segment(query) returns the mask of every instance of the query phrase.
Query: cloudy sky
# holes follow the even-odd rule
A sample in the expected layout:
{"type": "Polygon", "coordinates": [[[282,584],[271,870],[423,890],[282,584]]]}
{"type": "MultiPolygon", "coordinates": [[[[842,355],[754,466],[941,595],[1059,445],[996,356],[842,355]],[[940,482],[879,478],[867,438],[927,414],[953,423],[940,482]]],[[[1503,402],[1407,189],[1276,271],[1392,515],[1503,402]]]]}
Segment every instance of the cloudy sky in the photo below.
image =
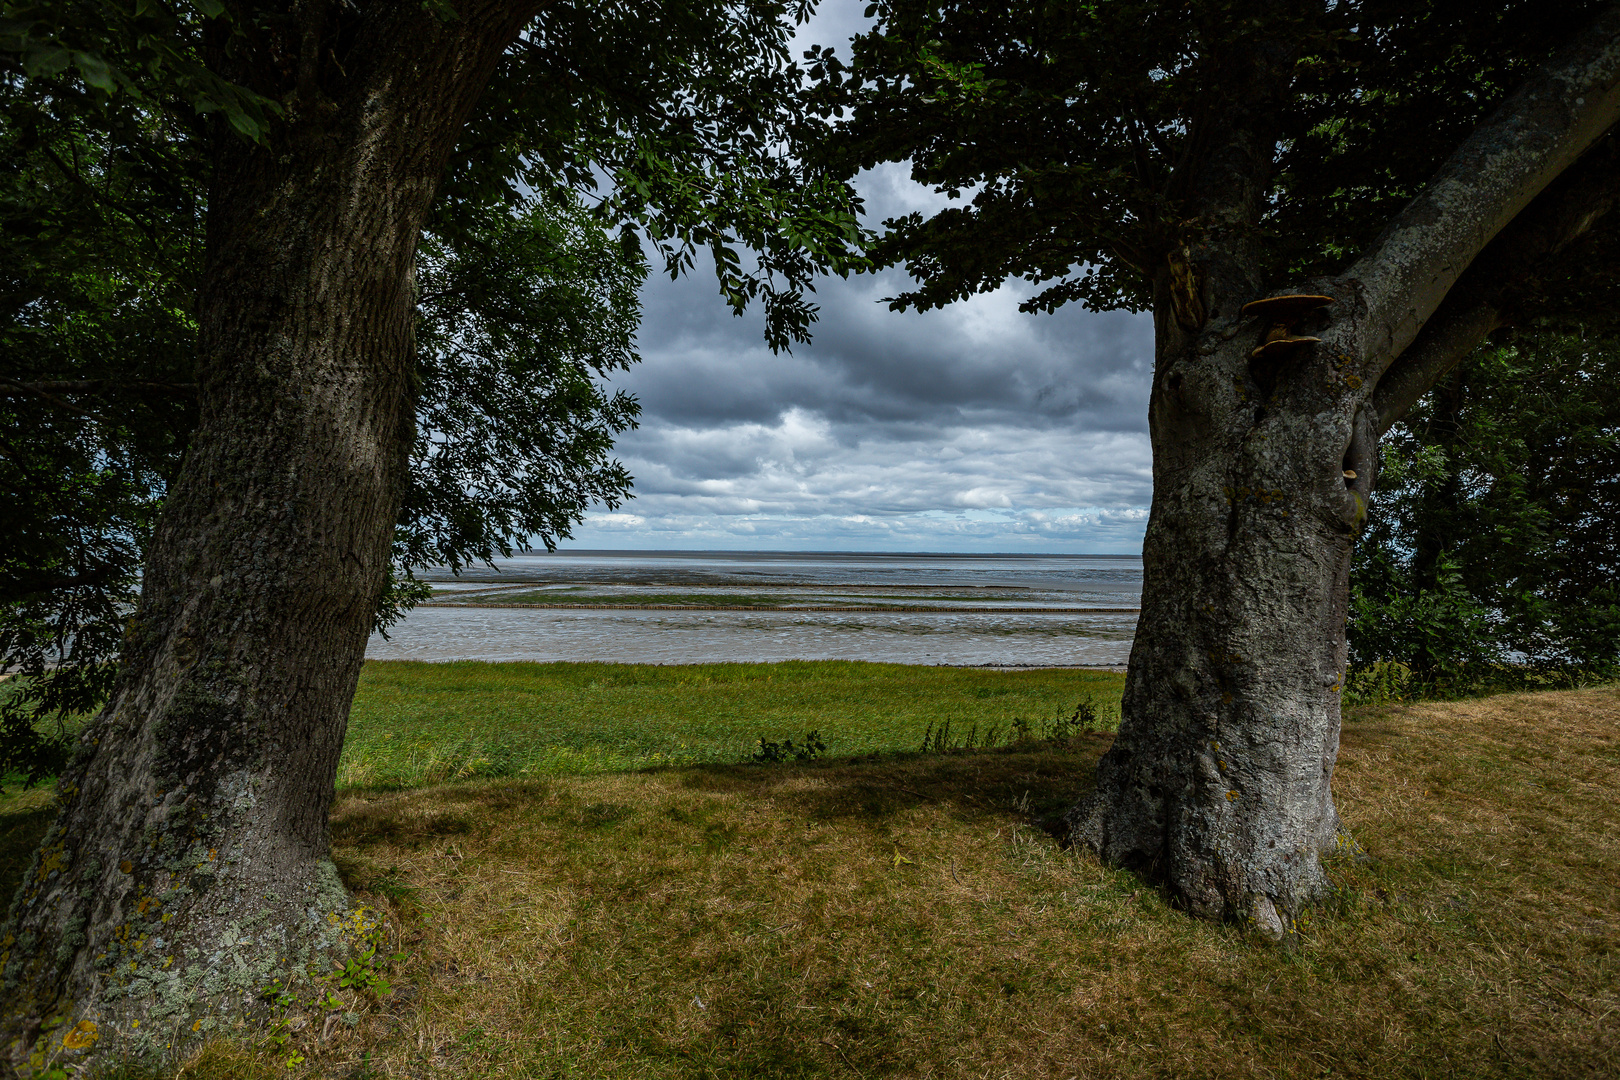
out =
{"type": "MultiPolygon", "coordinates": [[[[734,318],[717,291],[711,270],[674,282],[655,274],[644,287],[640,367],[614,381],[640,397],[642,426],[620,439],[617,452],[635,477],[636,497],[615,512],[593,512],[565,548],[1139,553],[1152,482],[1146,418],[1153,336],[1147,315],[1095,314],[1073,306],[1037,316],[1017,312],[1032,287],[1022,282],[928,314],[890,312],[880,299],[905,289],[903,271],[818,283],[819,318],[811,344],[777,356],[764,347],[760,314],[734,318]]],[[[860,178],[871,227],[896,214],[938,207],[944,199],[910,180],[906,166],[889,166],[860,178]]],[[[799,41],[843,44],[862,21],[863,0],[827,0],[799,41]]]]}

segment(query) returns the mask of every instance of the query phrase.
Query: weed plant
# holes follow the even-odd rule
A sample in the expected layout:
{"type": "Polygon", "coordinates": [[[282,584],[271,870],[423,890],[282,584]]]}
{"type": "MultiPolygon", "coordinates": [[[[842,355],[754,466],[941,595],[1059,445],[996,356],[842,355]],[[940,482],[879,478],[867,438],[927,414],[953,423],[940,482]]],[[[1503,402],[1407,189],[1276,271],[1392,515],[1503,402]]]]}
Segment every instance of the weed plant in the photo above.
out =
{"type": "Polygon", "coordinates": [[[825,755],[827,748],[818,730],[811,730],[805,734],[797,746],[790,738],[779,742],[769,741],[763,737],[759,738],[757,750],[748,760],[758,763],[776,764],[790,761],[805,762],[814,760],[825,755]]]}
{"type": "Polygon", "coordinates": [[[1013,717],[1008,728],[993,722],[981,732],[976,721],[970,724],[965,733],[948,718],[937,725],[929,723],[917,752],[923,754],[961,753],[1005,747],[1011,749],[1028,749],[1042,745],[1062,749],[1070,748],[1079,735],[1117,732],[1120,720],[1117,704],[1113,707],[1111,719],[1103,719],[1104,714],[1093,701],[1082,699],[1068,718],[1061,715],[1045,722],[1033,723],[1017,716],[1013,717]]]}

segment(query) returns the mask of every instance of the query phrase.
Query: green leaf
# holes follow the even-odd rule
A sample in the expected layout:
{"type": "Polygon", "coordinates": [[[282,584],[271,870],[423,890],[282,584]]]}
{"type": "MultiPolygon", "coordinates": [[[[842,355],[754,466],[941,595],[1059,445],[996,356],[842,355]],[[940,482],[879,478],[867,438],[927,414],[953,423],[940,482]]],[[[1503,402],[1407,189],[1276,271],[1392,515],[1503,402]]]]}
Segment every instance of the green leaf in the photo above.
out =
{"type": "Polygon", "coordinates": [[[68,68],[72,58],[71,51],[60,46],[34,47],[25,56],[24,64],[26,73],[32,77],[47,77],[60,74],[68,68]]]}
{"type": "Polygon", "coordinates": [[[83,52],[73,52],[73,61],[87,84],[101,90],[111,93],[117,88],[110,67],[103,58],[94,54],[83,52]]]}
{"type": "Polygon", "coordinates": [[[236,131],[253,141],[259,141],[265,133],[264,127],[244,110],[239,107],[227,106],[224,111],[229,122],[236,131]]]}

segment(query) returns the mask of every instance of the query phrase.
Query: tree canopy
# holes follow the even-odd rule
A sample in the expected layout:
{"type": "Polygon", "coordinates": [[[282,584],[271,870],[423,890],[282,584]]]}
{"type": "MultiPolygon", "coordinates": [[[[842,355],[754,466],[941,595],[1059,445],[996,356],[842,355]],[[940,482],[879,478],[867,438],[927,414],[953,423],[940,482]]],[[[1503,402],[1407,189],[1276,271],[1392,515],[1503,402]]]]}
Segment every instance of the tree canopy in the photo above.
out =
{"type": "Polygon", "coordinates": [[[819,49],[809,70],[822,81],[816,98],[825,115],[843,118],[835,157],[849,172],[884,161],[911,161],[913,177],[958,201],[930,217],[917,212],[892,221],[874,255],[882,262],[905,265],[918,282],[895,306],[933,307],[1017,279],[1042,287],[1023,306],[1046,311],[1072,300],[1098,310],[1148,308],[1154,279],[1169,257],[1210,229],[1235,229],[1265,276],[1301,278],[1341,271],[1430,179],[1473,127],[1592,20],[1602,0],[1579,0],[1552,6],[1519,0],[1339,0],[1335,2],[1204,0],[1170,4],[1146,0],[1074,4],[1024,0],[1002,3],[883,0],[868,6],[877,24],[854,42],[849,58],[819,49]],[[1225,127],[1246,121],[1241,112],[1217,119],[1245,90],[1239,57],[1254,49],[1284,52],[1288,77],[1265,140],[1275,149],[1257,223],[1202,220],[1190,187],[1225,127]]]}

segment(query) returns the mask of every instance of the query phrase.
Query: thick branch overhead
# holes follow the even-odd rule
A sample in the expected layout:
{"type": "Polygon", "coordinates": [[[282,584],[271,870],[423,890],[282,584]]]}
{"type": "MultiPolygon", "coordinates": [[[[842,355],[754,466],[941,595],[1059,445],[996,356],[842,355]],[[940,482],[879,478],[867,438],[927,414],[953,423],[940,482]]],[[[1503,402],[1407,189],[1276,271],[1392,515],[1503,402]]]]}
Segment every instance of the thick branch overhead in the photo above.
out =
{"type": "Polygon", "coordinates": [[[1424,326],[1411,346],[1386,370],[1374,394],[1374,408],[1380,434],[1402,417],[1429,389],[1488,335],[1512,316],[1517,297],[1557,265],[1562,254],[1620,202],[1620,145],[1612,135],[1604,138],[1517,217],[1480,255],[1424,326]]]}
{"type": "Polygon", "coordinates": [[[1376,369],[1404,352],[1471,262],[1527,205],[1620,119],[1620,3],[1611,6],[1563,53],[1515,93],[1463,143],[1421,195],[1412,200],[1346,275],[1366,300],[1370,354],[1376,369]]]}

